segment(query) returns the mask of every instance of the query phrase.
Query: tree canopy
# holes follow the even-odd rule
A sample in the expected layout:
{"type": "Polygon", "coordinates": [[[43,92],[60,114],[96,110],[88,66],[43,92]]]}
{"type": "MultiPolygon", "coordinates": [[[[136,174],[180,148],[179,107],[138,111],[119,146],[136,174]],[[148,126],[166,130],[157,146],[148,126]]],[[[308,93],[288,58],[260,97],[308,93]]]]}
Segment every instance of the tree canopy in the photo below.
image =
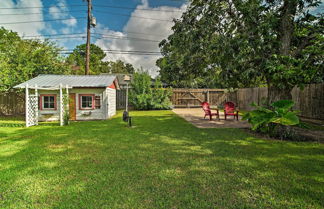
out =
{"type": "Polygon", "coordinates": [[[40,74],[62,74],[66,73],[68,68],[64,63],[64,58],[60,54],[60,48],[48,41],[32,40],[24,40],[19,37],[17,33],[1,28],[0,29],[0,91],[5,91],[10,89],[16,85],[32,78],[40,74]]]}
{"type": "Polygon", "coordinates": [[[175,21],[172,35],[160,43],[161,50],[164,57],[157,61],[160,71],[162,81],[183,87],[206,87],[204,85],[224,87],[246,87],[264,85],[268,86],[276,99],[287,97],[294,86],[312,82],[324,81],[323,58],[324,51],[323,44],[323,14],[315,14],[310,12],[321,3],[317,0],[252,0],[248,1],[234,0],[193,0],[180,20],[175,21]]]}
{"type": "MultiPolygon", "coordinates": [[[[111,73],[120,73],[131,74],[135,72],[134,68],[131,64],[118,60],[116,62],[112,61],[105,61],[104,59],[106,56],[105,52],[98,46],[94,44],[91,44],[90,47],[90,74],[111,73]]],[[[72,68],[71,73],[74,74],[84,74],[85,70],[86,45],[87,44],[81,44],[76,47],[73,51],[67,58],[67,62],[71,67],[72,68]]]]}
{"type": "MultiPolygon", "coordinates": [[[[86,44],[82,44],[77,46],[76,47],[73,51],[67,58],[67,62],[70,66],[71,64],[72,69],[71,73],[74,74],[84,74],[85,70],[86,47],[86,44]]],[[[105,52],[99,47],[98,46],[94,44],[90,44],[90,52],[91,50],[90,57],[90,74],[98,74],[103,71],[104,68],[105,70],[105,63],[103,60],[106,56],[105,52]]]]}
{"type": "MultiPolygon", "coordinates": [[[[47,40],[43,41],[39,40],[24,40],[15,32],[0,28],[0,91],[5,91],[9,90],[14,86],[18,84],[42,74],[84,74],[85,58],[85,43],[76,47],[72,54],[67,57],[61,56],[61,48],[54,43],[47,40]]],[[[123,73],[131,74],[135,72],[134,68],[131,64],[118,60],[116,62],[103,60],[106,56],[105,52],[99,47],[91,43],[91,49],[90,66],[91,74],[110,73],[123,73]]]]}
{"type": "Polygon", "coordinates": [[[124,61],[118,60],[114,62],[112,61],[108,61],[107,64],[108,66],[107,71],[110,73],[117,74],[115,73],[126,74],[131,74],[135,73],[135,69],[132,64],[123,62],[124,61]]]}

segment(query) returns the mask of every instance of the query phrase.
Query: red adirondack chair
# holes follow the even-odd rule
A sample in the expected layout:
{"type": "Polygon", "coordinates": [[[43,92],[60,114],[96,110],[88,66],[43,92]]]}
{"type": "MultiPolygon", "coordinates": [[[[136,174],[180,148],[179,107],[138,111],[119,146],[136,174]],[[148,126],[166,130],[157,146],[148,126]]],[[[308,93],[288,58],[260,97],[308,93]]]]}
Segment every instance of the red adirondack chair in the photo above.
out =
{"type": "Polygon", "coordinates": [[[224,106],[224,112],[225,120],[227,119],[227,115],[232,115],[234,116],[234,120],[236,116],[237,121],[238,119],[239,111],[237,110],[235,110],[235,104],[232,102],[226,102],[224,106]]]}
{"type": "Polygon", "coordinates": [[[209,119],[212,120],[212,116],[217,116],[219,120],[219,111],[220,110],[216,109],[216,113],[212,113],[210,107],[210,106],[208,102],[204,102],[202,103],[202,107],[203,109],[205,114],[204,118],[205,120],[206,116],[209,116],[209,119]]]}

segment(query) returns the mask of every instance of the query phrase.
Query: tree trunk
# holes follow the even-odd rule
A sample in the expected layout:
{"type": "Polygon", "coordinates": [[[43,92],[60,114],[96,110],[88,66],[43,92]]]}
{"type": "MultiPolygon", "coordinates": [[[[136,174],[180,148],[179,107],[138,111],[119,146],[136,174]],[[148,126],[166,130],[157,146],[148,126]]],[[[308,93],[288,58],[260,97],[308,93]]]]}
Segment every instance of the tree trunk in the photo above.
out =
{"type": "Polygon", "coordinates": [[[279,37],[280,45],[280,49],[279,51],[281,55],[289,56],[291,48],[291,43],[294,30],[294,18],[296,14],[297,4],[297,0],[284,0],[284,3],[281,9],[282,10],[280,22],[279,37]]]}
{"type": "MultiPolygon", "coordinates": [[[[290,56],[291,54],[291,44],[294,31],[294,18],[296,14],[297,7],[298,1],[296,0],[282,0],[284,1],[283,5],[281,9],[281,15],[279,29],[279,34],[278,39],[280,44],[279,53],[281,55],[286,56],[290,56]]],[[[280,89],[273,84],[270,80],[267,80],[268,88],[268,103],[269,105],[274,102],[276,101],[285,99],[286,100],[291,100],[292,98],[291,92],[293,87],[286,86],[284,89],[280,89]]]]}

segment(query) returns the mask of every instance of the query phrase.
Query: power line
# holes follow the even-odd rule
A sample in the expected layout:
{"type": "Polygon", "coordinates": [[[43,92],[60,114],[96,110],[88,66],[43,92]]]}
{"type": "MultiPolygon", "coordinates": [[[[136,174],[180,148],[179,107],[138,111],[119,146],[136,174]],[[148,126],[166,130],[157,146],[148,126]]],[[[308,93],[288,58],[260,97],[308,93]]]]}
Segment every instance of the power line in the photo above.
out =
{"type": "MultiPolygon", "coordinates": [[[[46,39],[71,39],[69,38],[81,39],[86,37],[86,34],[82,33],[74,33],[72,34],[51,34],[45,35],[27,36],[23,36],[23,38],[31,38],[37,39],[42,38],[44,37],[46,39]]],[[[125,36],[109,35],[98,33],[90,33],[98,36],[94,36],[97,40],[108,39],[130,40],[138,41],[155,42],[159,43],[162,40],[155,40],[140,38],[125,36]]]]}
{"type": "MultiPolygon", "coordinates": [[[[50,34],[36,35],[32,35],[22,36],[25,37],[42,37],[47,36],[51,37],[56,36],[62,36],[79,35],[87,35],[84,33],[63,33],[59,34],[50,34]]],[[[161,35],[145,33],[132,31],[120,31],[121,33],[126,34],[142,34],[151,36],[164,37],[165,37],[165,35],[161,35]]],[[[105,36],[110,36],[125,37],[132,38],[136,38],[138,37],[125,36],[121,36],[106,34],[102,33],[92,32],[92,34],[100,35],[105,36]]],[[[159,40],[155,40],[153,41],[157,41],[159,40]]],[[[140,39],[142,39],[141,37],[140,39]]]]}
{"type": "Polygon", "coordinates": [[[103,8],[101,7],[106,8],[115,8],[119,9],[134,10],[139,10],[150,11],[167,12],[181,12],[181,13],[185,11],[183,10],[179,10],[181,9],[175,10],[169,10],[159,9],[149,8],[145,8],[129,7],[118,6],[108,5],[100,5],[96,4],[93,6],[97,6],[103,8]]]}
{"type": "MultiPolygon", "coordinates": [[[[183,12],[185,11],[180,9],[174,10],[158,9],[150,8],[146,8],[128,7],[121,6],[107,5],[101,5],[95,4],[97,5],[92,5],[95,6],[107,8],[113,8],[129,10],[141,10],[148,11],[167,12],[183,12]]],[[[76,7],[86,7],[87,5],[80,4],[77,4],[73,5],[55,5],[44,7],[45,6],[33,7],[0,7],[0,10],[8,10],[25,9],[35,9],[39,8],[43,9],[55,7],[61,8],[76,7]]]]}
{"type": "MultiPolygon", "coordinates": [[[[150,42],[154,42],[158,43],[161,41],[155,40],[143,39],[139,39],[127,37],[112,36],[110,37],[101,37],[95,36],[93,37],[97,40],[114,39],[126,41],[127,40],[139,41],[150,42]]],[[[45,37],[46,40],[50,40],[67,39],[82,39],[86,38],[86,35],[82,35],[84,36],[76,36],[58,37],[51,37],[47,38],[45,37]]],[[[35,40],[42,38],[41,36],[36,36],[38,37],[28,37],[25,39],[23,40],[35,40]]]]}
{"type": "Polygon", "coordinates": [[[40,8],[44,9],[42,8],[48,8],[57,7],[62,8],[62,7],[64,8],[71,7],[69,6],[74,7],[83,7],[87,5],[68,5],[70,6],[66,5],[58,5],[60,6],[56,5],[51,5],[53,6],[43,7],[10,7],[12,8],[5,7],[7,8],[3,7],[0,7],[0,10],[13,9],[29,9],[40,8]]]}
{"type": "MultiPolygon", "coordinates": [[[[137,53],[159,53],[161,52],[153,51],[148,51],[132,50],[116,50],[108,49],[104,49],[101,51],[110,52],[122,52],[137,53]]],[[[61,50],[58,51],[69,52],[73,52],[73,49],[63,49],[61,50]]]]}
{"type": "Polygon", "coordinates": [[[147,17],[139,16],[128,14],[115,13],[102,11],[93,11],[99,13],[103,13],[113,15],[123,16],[130,17],[138,18],[143,19],[154,20],[159,21],[174,22],[171,20],[161,19],[151,18],[147,17]]]}
{"type": "Polygon", "coordinates": [[[102,51],[109,52],[118,52],[133,53],[141,53],[156,54],[160,54],[160,52],[148,51],[133,50],[104,50],[102,51]]]}
{"type": "Polygon", "coordinates": [[[60,36],[75,35],[87,35],[84,33],[73,33],[67,34],[61,33],[63,34],[48,34],[40,35],[36,35],[22,36],[25,37],[36,37],[51,36],[60,36]]]}
{"type": "MultiPolygon", "coordinates": [[[[97,37],[92,37],[95,38],[97,40],[114,39],[123,40],[121,41],[126,41],[130,40],[135,41],[152,42],[160,43],[159,42],[161,41],[155,41],[142,39],[138,40],[133,38],[127,38],[111,37],[103,37],[105,38],[97,37]]],[[[85,39],[86,37],[86,35],[82,36],[72,37],[71,36],[67,37],[58,37],[44,38],[47,40],[51,40],[68,39],[85,39]]],[[[30,38],[26,38],[23,40],[38,40],[42,37],[28,37],[30,38]]]]}
{"type": "MultiPolygon", "coordinates": [[[[122,53],[116,52],[118,53],[114,52],[111,52],[107,55],[111,54],[109,55],[113,54],[124,55],[135,55],[140,56],[138,55],[147,56],[161,56],[161,54],[152,54],[138,53],[122,53]]],[[[61,52],[63,53],[59,53],[62,54],[72,54],[69,52],[61,52]]]]}
{"type": "MultiPolygon", "coordinates": [[[[128,50],[103,50],[103,52],[111,54],[117,54],[124,55],[122,54],[135,55],[146,55],[157,56],[161,56],[161,53],[159,52],[152,51],[148,51],[128,50]]],[[[61,54],[72,54],[73,52],[74,51],[70,49],[68,50],[59,50],[61,54]]]]}
{"type": "MultiPolygon", "coordinates": [[[[51,40],[66,39],[82,39],[86,38],[86,35],[82,36],[76,37],[70,37],[72,36],[68,37],[57,37],[49,38],[45,38],[45,40],[51,40]]],[[[42,37],[36,38],[38,37],[30,37],[32,38],[23,39],[26,40],[40,40],[38,39],[42,37]]]]}
{"type": "Polygon", "coordinates": [[[126,55],[136,55],[151,56],[161,56],[161,54],[153,54],[139,53],[122,53],[116,52],[118,53],[114,52],[110,52],[109,54],[113,54],[126,55]]]}
{"type": "Polygon", "coordinates": [[[57,21],[66,20],[81,19],[87,19],[84,17],[74,17],[76,18],[72,18],[58,19],[50,19],[39,21],[32,21],[18,22],[2,23],[0,23],[0,25],[16,24],[32,23],[37,22],[44,22],[57,21]]]}
{"type": "MultiPolygon", "coordinates": [[[[86,10],[71,10],[73,11],[68,11],[54,12],[46,13],[49,14],[58,14],[62,13],[62,14],[66,13],[79,12],[86,12],[86,10]]],[[[0,13],[0,15],[26,15],[41,14],[45,14],[43,13],[26,13],[12,14],[6,14],[0,13]]]]}
{"type": "Polygon", "coordinates": [[[108,39],[106,38],[111,39],[109,38],[115,39],[119,39],[134,40],[142,41],[155,42],[159,42],[162,40],[156,40],[146,39],[133,37],[125,36],[121,36],[107,35],[96,33],[93,34],[102,35],[101,37],[97,37],[97,39],[108,39]]]}
{"type": "Polygon", "coordinates": [[[152,34],[145,33],[132,31],[122,31],[126,33],[136,34],[140,34],[153,36],[166,37],[164,35],[152,34]]]}
{"type": "Polygon", "coordinates": [[[117,31],[115,32],[120,32],[124,34],[126,33],[126,34],[130,33],[131,34],[139,34],[144,35],[155,36],[160,37],[164,37],[167,35],[155,34],[145,33],[141,32],[133,31],[126,30],[128,31],[117,31]]]}

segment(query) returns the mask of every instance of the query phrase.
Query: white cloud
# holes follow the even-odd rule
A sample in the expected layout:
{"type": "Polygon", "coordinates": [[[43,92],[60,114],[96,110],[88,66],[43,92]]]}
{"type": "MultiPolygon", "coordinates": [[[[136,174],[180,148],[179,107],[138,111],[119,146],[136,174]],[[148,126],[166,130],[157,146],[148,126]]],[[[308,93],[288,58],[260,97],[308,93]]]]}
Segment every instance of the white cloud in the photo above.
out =
{"type": "Polygon", "coordinates": [[[57,19],[62,19],[66,18],[68,20],[63,20],[60,22],[69,27],[73,27],[77,25],[77,19],[68,13],[69,11],[65,0],[57,0],[57,4],[56,5],[49,8],[49,12],[52,18],[57,19]]]}
{"type": "Polygon", "coordinates": [[[66,28],[62,28],[60,31],[64,34],[68,34],[71,33],[71,29],[67,27],[66,28]]]}
{"type": "Polygon", "coordinates": [[[56,6],[53,6],[49,8],[49,14],[55,19],[57,19],[65,17],[67,15],[64,13],[60,13],[61,11],[61,9],[56,6]]]}
{"type": "Polygon", "coordinates": [[[70,19],[64,20],[61,22],[68,26],[74,26],[78,23],[77,22],[76,18],[72,17],[70,19]]]}
{"type": "MultiPolygon", "coordinates": [[[[103,33],[107,35],[122,36],[143,39],[160,41],[166,38],[172,33],[171,27],[175,24],[173,22],[152,20],[153,19],[171,20],[174,18],[181,18],[181,13],[178,8],[173,7],[163,6],[156,8],[150,8],[147,1],[143,0],[141,5],[138,5],[131,15],[130,19],[123,29],[123,32],[118,32],[112,31],[98,23],[96,30],[97,33],[103,33]],[[149,19],[136,18],[138,17],[153,18],[149,19]],[[149,10],[142,10],[144,9],[151,9],[149,10]],[[168,10],[166,11],[160,11],[162,10],[168,10]],[[136,33],[129,33],[134,32],[136,33]]],[[[109,39],[100,39],[96,41],[97,45],[104,49],[128,51],[149,51],[158,52],[160,51],[158,46],[159,42],[133,40],[109,39]]],[[[152,76],[156,76],[158,68],[155,64],[160,55],[148,55],[148,56],[129,54],[111,54],[107,53],[107,60],[116,60],[120,59],[124,61],[132,64],[137,68],[143,67],[144,69],[149,71],[152,76]]],[[[183,5],[180,9],[185,11],[186,5],[183,5]]]]}
{"type": "Polygon", "coordinates": [[[54,29],[50,23],[46,23],[45,29],[43,30],[45,34],[49,34],[53,35],[57,34],[57,30],[54,29]]]}
{"type": "MultiPolygon", "coordinates": [[[[13,8],[11,9],[0,9],[0,23],[12,23],[17,22],[38,21],[43,21],[43,16],[42,9],[43,5],[41,0],[32,0],[34,1],[26,0],[20,0],[16,1],[12,0],[0,0],[0,7],[7,8],[13,8]],[[14,9],[15,8],[21,8],[23,7],[34,7],[36,8],[14,9]],[[29,14],[31,13],[38,13],[36,14],[29,14]],[[12,15],[16,13],[18,15],[12,15]]],[[[27,23],[5,24],[0,24],[0,25],[7,29],[9,29],[19,33],[19,35],[40,35],[41,30],[45,29],[45,22],[30,22],[32,23],[27,23]]]]}

